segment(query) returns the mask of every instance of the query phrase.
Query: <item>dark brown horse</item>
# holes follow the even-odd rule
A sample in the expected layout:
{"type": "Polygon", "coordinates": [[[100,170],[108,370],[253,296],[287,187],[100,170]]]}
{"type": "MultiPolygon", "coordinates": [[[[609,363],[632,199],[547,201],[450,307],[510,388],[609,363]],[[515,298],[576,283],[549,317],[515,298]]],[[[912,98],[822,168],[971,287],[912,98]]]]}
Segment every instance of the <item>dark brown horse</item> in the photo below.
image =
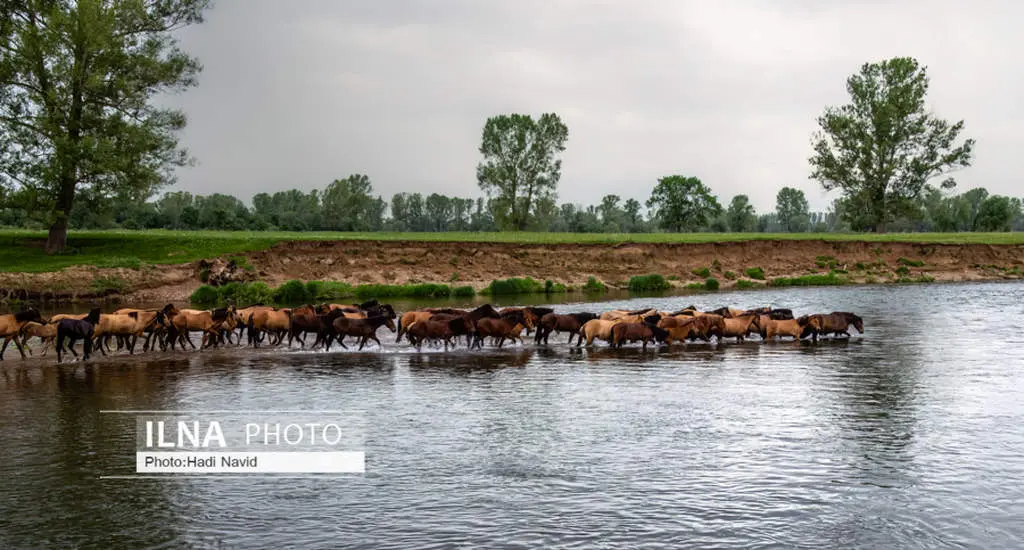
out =
{"type": "Polygon", "coordinates": [[[376,342],[380,348],[382,345],[376,335],[377,330],[382,326],[386,326],[393,332],[397,331],[391,317],[387,315],[377,315],[379,316],[368,317],[364,319],[355,319],[342,316],[334,320],[333,324],[337,335],[338,341],[344,346],[343,341],[346,336],[352,336],[358,339],[359,343],[358,349],[361,350],[370,339],[376,342]]]}
{"type": "Polygon", "coordinates": [[[440,315],[428,319],[414,322],[407,329],[406,334],[410,342],[420,351],[424,340],[443,341],[447,352],[449,345],[455,346],[453,339],[457,337],[457,333],[467,329],[468,319],[462,316],[454,316],[448,317],[440,315]]]}
{"type": "Polygon", "coordinates": [[[475,338],[472,345],[476,347],[481,347],[485,338],[490,337],[497,339],[497,347],[501,348],[506,339],[511,339],[513,334],[518,334],[524,327],[522,312],[515,312],[515,314],[505,316],[501,319],[485,318],[481,319],[477,324],[475,338]]]}
{"type": "Polygon", "coordinates": [[[581,328],[588,321],[599,318],[597,314],[586,312],[564,314],[566,315],[551,313],[545,314],[540,320],[535,337],[535,343],[539,345],[543,342],[546,346],[552,332],[560,333],[565,332],[569,332],[569,338],[568,342],[571,347],[574,335],[582,340],[581,328]]]}
{"type": "Polygon", "coordinates": [[[857,330],[859,334],[863,334],[864,327],[862,318],[850,312],[834,312],[827,314],[817,314],[813,316],[820,322],[820,328],[814,331],[812,338],[816,341],[818,335],[831,335],[836,337],[843,336],[850,337],[848,329],[851,325],[857,330]]]}

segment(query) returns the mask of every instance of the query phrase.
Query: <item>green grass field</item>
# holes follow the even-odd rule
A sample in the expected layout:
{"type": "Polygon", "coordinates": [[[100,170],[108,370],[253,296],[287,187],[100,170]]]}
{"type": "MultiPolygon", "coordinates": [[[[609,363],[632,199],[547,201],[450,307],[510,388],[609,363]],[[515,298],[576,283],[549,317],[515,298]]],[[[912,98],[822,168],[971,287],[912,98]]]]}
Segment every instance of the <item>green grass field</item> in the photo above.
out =
{"type": "Polygon", "coordinates": [[[138,267],[144,264],[175,264],[224,255],[263,250],[279,242],[289,240],[403,240],[433,242],[446,241],[539,244],[616,244],[626,242],[649,243],[699,243],[759,240],[803,240],[977,244],[1024,244],[1024,232],[1002,233],[895,233],[891,234],[761,233],[706,233],[592,234],[525,232],[479,233],[388,233],[297,232],[166,231],[162,230],[130,231],[72,231],[69,235],[67,252],[48,256],[43,250],[46,234],[41,231],[15,230],[0,230],[0,272],[40,272],[53,271],[74,265],[91,265],[99,267],[138,267]]]}

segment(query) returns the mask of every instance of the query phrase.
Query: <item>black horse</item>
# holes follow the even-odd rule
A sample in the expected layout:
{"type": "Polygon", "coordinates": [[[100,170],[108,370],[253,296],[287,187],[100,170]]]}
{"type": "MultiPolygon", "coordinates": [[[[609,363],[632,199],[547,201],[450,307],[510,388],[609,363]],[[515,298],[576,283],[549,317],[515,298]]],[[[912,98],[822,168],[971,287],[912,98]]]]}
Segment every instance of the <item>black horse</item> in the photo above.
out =
{"type": "Polygon", "coordinates": [[[92,349],[95,326],[100,321],[100,308],[93,308],[85,319],[81,320],[71,319],[63,319],[59,321],[57,328],[57,336],[56,343],[58,363],[61,363],[65,337],[69,339],[68,348],[77,359],[78,355],[74,348],[77,339],[83,339],[83,360],[88,360],[92,349]]]}

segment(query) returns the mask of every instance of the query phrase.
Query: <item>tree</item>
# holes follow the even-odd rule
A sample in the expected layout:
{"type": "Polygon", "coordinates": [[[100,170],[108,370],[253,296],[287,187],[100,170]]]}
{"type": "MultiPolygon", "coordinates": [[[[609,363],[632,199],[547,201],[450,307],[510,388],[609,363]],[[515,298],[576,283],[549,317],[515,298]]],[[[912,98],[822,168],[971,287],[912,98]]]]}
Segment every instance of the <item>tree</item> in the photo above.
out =
{"type": "MultiPolygon", "coordinates": [[[[818,121],[820,129],[815,135],[814,153],[809,159],[812,169],[811,178],[819,181],[826,190],[841,189],[852,213],[861,215],[864,219],[847,219],[854,225],[869,223],[876,232],[884,232],[887,222],[899,216],[917,198],[928,181],[958,168],[970,166],[975,142],[972,138],[956,144],[964,125],[962,120],[953,124],[938,118],[926,111],[924,102],[929,86],[928,70],[912,58],[898,57],[878,63],[867,63],[846,81],[851,103],[840,107],[828,107],[818,121]]],[[[941,183],[944,188],[954,188],[956,180],[949,178],[941,183]]]]}
{"type": "Polygon", "coordinates": [[[535,120],[530,116],[521,114],[500,115],[489,118],[484,126],[480,151],[484,158],[477,166],[478,185],[493,199],[493,213],[500,226],[525,231],[536,219],[538,206],[552,206],[561,172],[561,161],[556,155],[564,150],[568,135],[568,128],[555,113],[545,113],[535,120]]]}
{"type": "Polygon", "coordinates": [[[750,204],[748,195],[741,194],[733,197],[728,207],[726,214],[726,218],[729,229],[734,232],[749,232],[756,230],[757,219],[753,205],[750,204]]]}
{"type": "Polygon", "coordinates": [[[791,232],[801,232],[806,231],[810,221],[809,212],[809,206],[803,191],[789,187],[783,187],[777,194],[776,212],[778,217],[778,220],[784,231],[791,232]]]}
{"type": "Polygon", "coordinates": [[[660,178],[647,202],[647,207],[652,210],[652,214],[662,228],[675,232],[694,231],[708,225],[710,220],[721,214],[722,209],[716,198],[699,178],[674,175],[660,178]]]}
{"type": "Polygon", "coordinates": [[[55,252],[65,248],[68,224],[77,191],[86,187],[98,198],[133,190],[146,197],[173,180],[172,168],[190,163],[188,152],[178,148],[176,133],[187,123],[183,112],[155,106],[149,101],[158,93],[180,91],[194,85],[200,69],[198,62],[178,49],[172,32],[201,20],[209,0],[164,0],[147,2],[123,0],[42,0],[0,3],[0,175],[0,185],[34,189],[37,202],[32,208],[49,213],[50,231],[45,250],[55,252]]]}
{"type": "Polygon", "coordinates": [[[383,203],[382,199],[376,199],[371,196],[373,189],[369,177],[361,174],[354,174],[342,179],[334,180],[324,191],[322,198],[323,212],[326,228],[331,230],[346,231],[373,231],[382,223],[383,213],[386,206],[378,203],[383,203]]]}
{"type": "Polygon", "coordinates": [[[630,232],[639,232],[642,228],[643,224],[643,220],[641,212],[642,205],[635,199],[631,198],[626,201],[623,208],[623,213],[627,231],[630,232]]]}
{"type": "Polygon", "coordinates": [[[429,230],[439,232],[448,231],[452,220],[453,210],[453,206],[450,198],[436,193],[431,193],[425,200],[424,204],[429,225],[429,230]]]}
{"type": "Polygon", "coordinates": [[[974,231],[1011,231],[1013,219],[1020,213],[1021,206],[1019,199],[998,195],[988,196],[981,204],[974,220],[974,231]]]}
{"type": "Polygon", "coordinates": [[[624,211],[618,206],[621,199],[618,195],[611,194],[603,197],[598,207],[605,232],[619,232],[621,229],[622,221],[625,215],[624,211]]]}

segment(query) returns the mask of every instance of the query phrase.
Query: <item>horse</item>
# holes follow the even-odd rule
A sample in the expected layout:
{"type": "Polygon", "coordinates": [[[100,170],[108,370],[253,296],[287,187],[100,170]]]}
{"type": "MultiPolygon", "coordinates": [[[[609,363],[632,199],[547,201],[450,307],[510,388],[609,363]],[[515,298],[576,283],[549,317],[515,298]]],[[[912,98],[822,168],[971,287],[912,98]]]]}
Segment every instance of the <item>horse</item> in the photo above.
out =
{"type": "Polygon", "coordinates": [[[843,336],[850,337],[848,329],[852,324],[859,334],[863,334],[864,327],[862,318],[850,312],[833,312],[828,314],[818,314],[811,316],[819,320],[820,326],[813,333],[812,337],[816,342],[818,334],[827,335],[831,335],[835,337],[843,336]]]}
{"type": "Polygon", "coordinates": [[[415,322],[407,327],[407,336],[411,343],[420,351],[424,340],[443,340],[446,352],[450,343],[454,348],[454,343],[452,339],[457,336],[454,329],[461,329],[461,326],[467,322],[466,318],[461,316],[457,316],[446,320],[440,320],[436,318],[431,318],[424,320],[415,322]]]}
{"type": "Polygon", "coordinates": [[[25,325],[31,322],[42,324],[47,323],[36,309],[30,308],[15,314],[10,314],[0,315],[0,337],[4,337],[4,342],[2,348],[0,348],[0,360],[3,360],[3,354],[12,340],[24,360],[26,356],[21,342],[20,334],[25,325]]]}
{"type": "Polygon", "coordinates": [[[612,340],[612,327],[620,322],[617,320],[611,320],[595,319],[584,323],[580,330],[581,336],[577,343],[577,347],[581,347],[583,339],[586,338],[587,346],[591,346],[595,338],[599,338],[611,342],[612,340]]]}
{"type": "Polygon", "coordinates": [[[619,322],[612,327],[612,347],[616,348],[620,348],[624,342],[630,342],[641,341],[644,351],[649,341],[656,341],[662,343],[669,337],[669,332],[650,323],[641,323],[619,322]]]}
{"type": "Polygon", "coordinates": [[[246,322],[248,342],[256,348],[262,342],[264,333],[270,333],[272,337],[270,345],[280,344],[283,339],[284,335],[288,333],[290,326],[290,315],[291,309],[285,308],[281,309],[258,310],[250,314],[246,322]]]}
{"type": "Polygon", "coordinates": [[[599,318],[597,314],[584,312],[564,315],[552,313],[545,314],[540,320],[535,337],[535,342],[538,346],[542,341],[546,346],[548,343],[548,339],[551,333],[570,332],[568,344],[572,346],[572,341],[574,336],[581,338],[580,330],[585,323],[591,320],[599,318]]]}
{"type": "MultiPolygon", "coordinates": [[[[43,324],[33,321],[25,324],[21,330],[21,342],[24,347],[28,348],[28,343],[31,338],[35,337],[39,338],[42,346],[42,352],[39,356],[45,356],[49,348],[55,342],[57,325],[53,323],[43,324]]],[[[33,356],[33,350],[29,347],[29,354],[33,356]]]]}
{"type": "Polygon", "coordinates": [[[62,362],[62,353],[64,349],[64,340],[68,339],[68,348],[77,359],[78,355],[74,348],[77,339],[83,339],[83,360],[88,360],[92,347],[95,327],[100,321],[101,310],[97,307],[92,309],[83,320],[71,319],[63,319],[58,322],[57,331],[56,346],[58,363],[62,362]]]}
{"type": "Polygon", "coordinates": [[[94,332],[94,336],[102,352],[104,345],[109,349],[109,340],[112,335],[119,338],[119,350],[121,339],[124,339],[125,347],[129,350],[129,354],[133,354],[138,338],[147,331],[152,331],[157,326],[166,328],[167,322],[162,310],[154,311],[132,311],[128,313],[119,314],[101,315],[100,323],[94,332]]]}
{"type": "Polygon", "coordinates": [[[599,318],[601,320],[609,321],[628,316],[642,316],[649,315],[653,313],[658,313],[656,309],[650,308],[644,308],[646,309],[634,310],[613,310],[602,313],[599,318]]]}
{"type": "MultiPolygon", "coordinates": [[[[316,312],[314,306],[305,306],[292,310],[289,316],[288,347],[291,347],[293,340],[298,340],[301,347],[305,347],[304,333],[314,333],[319,335],[323,328],[320,317],[316,312]]],[[[347,316],[344,311],[340,311],[343,315],[347,316]]]]}
{"type": "Polygon", "coordinates": [[[665,343],[670,344],[674,341],[684,341],[692,338],[699,327],[698,318],[694,317],[676,316],[662,317],[656,326],[667,331],[668,335],[665,339],[665,343]]]}
{"type": "Polygon", "coordinates": [[[219,330],[230,314],[228,308],[219,308],[211,311],[183,309],[175,316],[170,321],[168,329],[168,341],[173,351],[176,340],[183,348],[186,342],[195,349],[194,345],[189,337],[189,331],[199,331],[203,333],[200,349],[212,346],[217,346],[219,338],[219,330]]]}
{"type": "Polygon", "coordinates": [[[738,342],[742,342],[747,334],[751,332],[759,333],[760,329],[759,320],[760,316],[752,312],[745,312],[740,315],[724,318],[723,321],[724,326],[721,337],[735,337],[738,342]]]}
{"type": "Polygon", "coordinates": [[[782,320],[767,319],[763,337],[766,340],[773,340],[778,336],[790,336],[797,340],[801,339],[809,333],[816,335],[821,326],[821,321],[820,316],[814,315],[805,315],[796,319],[782,320]]]}
{"type": "Polygon", "coordinates": [[[694,316],[681,315],[676,317],[678,319],[694,319],[694,324],[689,337],[691,341],[698,339],[708,342],[713,335],[720,340],[725,330],[725,319],[719,315],[711,314],[703,314],[694,316]]]}
{"type": "Polygon", "coordinates": [[[159,310],[146,309],[122,308],[114,311],[113,314],[126,314],[134,312],[143,313],[154,313],[158,311],[162,312],[166,322],[147,327],[144,332],[146,336],[143,347],[143,351],[148,351],[152,348],[155,349],[155,342],[161,342],[163,349],[166,349],[166,342],[161,341],[161,337],[166,333],[169,320],[180,312],[173,304],[169,303],[159,310]]]}
{"type": "Polygon", "coordinates": [[[334,320],[334,326],[338,336],[339,343],[341,343],[345,336],[353,336],[359,339],[359,350],[363,349],[368,340],[372,339],[381,347],[383,346],[376,335],[376,331],[382,326],[386,326],[393,332],[397,331],[391,317],[386,315],[377,315],[379,316],[368,317],[364,319],[354,319],[343,316],[334,320]]]}
{"type": "Polygon", "coordinates": [[[475,338],[472,345],[476,347],[481,347],[485,338],[490,337],[498,338],[497,347],[501,348],[505,340],[511,338],[513,333],[519,334],[525,326],[523,319],[523,312],[517,311],[500,319],[486,318],[481,319],[477,324],[475,338]]]}

